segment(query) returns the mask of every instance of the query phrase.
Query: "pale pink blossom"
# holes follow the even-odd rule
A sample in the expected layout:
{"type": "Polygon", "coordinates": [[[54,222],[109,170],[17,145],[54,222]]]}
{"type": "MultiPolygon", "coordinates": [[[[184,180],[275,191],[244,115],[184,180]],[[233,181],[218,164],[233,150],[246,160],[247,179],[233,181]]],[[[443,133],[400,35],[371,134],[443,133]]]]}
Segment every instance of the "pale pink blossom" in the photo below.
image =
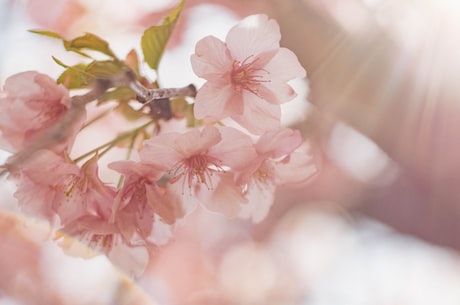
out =
{"type": "Polygon", "coordinates": [[[300,64],[295,54],[286,48],[280,48],[279,42],[281,37],[279,27],[276,21],[264,15],[253,15],[244,19],[230,30],[224,42],[213,36],[208,36],[202,39],[197,43],[195,51],[191,58],[192,67],[197,76],[208,80],[198,91],[195,101],[195,116],[208,122],[216,121],[230,117],[251,132],[258,134],[278,128],[280,124],[280,104],[290,101],[296,96],[296,92],[287,82],[295,78],[305,77],[306,73],[300,64]]]}
{"type": "MultiPolygon", "coordinates": [[[[69,197],[73,187],[74,181],[80,177],[80,168],[76,165],[67,161],[64,157],[49,150],[40,150],[27,162],[11,173],[10,178],[15,181],[17,185],[17,189],[14,195],[18,201],[18,204],[24,212],[31,215],[43,217],[53,223],[56,219],[57,213],[64,200],[69,197]]],[[[68,205],[67,210],[73,214],[81,214],[82,206],[79,204],[75,205],[68,205]]]]}
{"type": "Polygon", "coordinates": [[[176,220],[183,217],[186,212],[182,204],[181,198],[176,194],[171,192],[165,187],[160,186],[157,182],[160,177],[159,171],[152,166],[147,164],[131,161],[123,161],[112,162],[108,167],[123,174],[123,184],[119,190],[114,202],[110,222],[115,223],[126,240],[129,244],[144,243],[147,241],[164,240],[164,230],[155,231],[154,225],[156,221],[160,221],[168,225],[174,224],[176,220]]]}
{"type": "Polygon", "coordinates": [[[233,128],[223,127],[206,126],[202,129],[196,128],[182,134],[173,132],[159,135],[146,141],[143,148],[140,152],[141,161],[152,165],[160,170],[169,177],[169,183],[177,186],[184,197],[188,193],[193,195],[210,210],[220,212],[232,217],[239,211],[239,205],[245,201],[233,179],[234,171],[242,171],[256,155],[252,140],[245,134],[233,128]],[[225,193],[233,196],[219,196],[225,193]],[[214,200],[217,195],[219,200],[214,200]]]}
{"type": "Polygon", "coordinates": [[[54,223],[57,219],[62,225],[77,218],[88,213],[99,214],[109,216],[115,195],[115,190],[105,185],[98,177],[97,156],[93,157],[80,167],[64,157],[49,150],[40,150],[30,160],[14,171],[10,176],[17,184],[17,189],[14,195],[17,199],[20,207],[29,214],[43,217],[54,223]]]}
{"type": "Polygon", "coordinates": [[[267,215],[274,201],[274,195],[277,187],[281,185],[301,183],[306,181],[311,178],[316,169],[311,156],[305,153],[296,150],[302,143],[302,139],[299,131],[286,128],[282,128],[278,130],[268,132],[261,136],[255,145],[258,156],[252,161],[250,166],[239,176],[240,183],[245,185],[245,195],[249,203],[243,206],[239,216],[243,218],[249,218],[256,222],[262,221],[267,215]]]}
{"type": "MultiPolygon", "coordinates": [[[[4,93],[0,100],[0,129],[1,133],[0,142],[0,148],[13,152],[17,152],[33,142],[38,136],[64,116],[70,107],[70,99],[68,90],[64,86],[56,84],[53,79],[46,75],[33,71],[28,71],[13,75],[6,80],[4,86],[4,93]]],[[[53,150],[60,151],[71,146],[73,142],[74,134],[66,140],[53,150]]]]}
{"type": "Polygon", "coordinates": [[[142,202],[134,202],[130,205],[123,207],[116,215],[116,222],[112,221],[113,213],[118,194],[114,188],[107,185],[98,177],[97,155],[85,162],[77,174],[53,186],[58,192],[53,206],[61,221],[61,227],[57,239],[60,239],[60,244],[68,254],[84,257],[90,257],[96,254],[103,253],[117,266],[121,268],[130,275],[140,275],[147,265],[149,258],[147,247],[155,247],[145,240],[146,223],[151,215],[146,210],[141,214],[136,214],[142,207],[142,202]],[[87,247],[85,251],[77,251],[82,247],[76,247],[75,240],[87,247]]]}

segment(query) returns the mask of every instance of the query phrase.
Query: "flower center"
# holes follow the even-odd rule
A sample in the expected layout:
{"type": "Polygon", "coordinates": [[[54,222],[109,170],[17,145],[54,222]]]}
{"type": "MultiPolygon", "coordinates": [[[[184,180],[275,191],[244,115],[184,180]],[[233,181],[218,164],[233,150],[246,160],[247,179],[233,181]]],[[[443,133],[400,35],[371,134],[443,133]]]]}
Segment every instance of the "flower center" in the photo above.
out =
{"type": "Polygon", "coordinates": [[[221,164],[222,162],[215,158],[205,154],[197,154],[183,160],[176,165],[171,171],[173,174],[172,178],[169,180],[173,183],[183,176],[184,176],[184,184],[186,181],[188,186],[190,190],[195,181],[204,184],[209,189],[213,189],[211,178],[214,172],[223,172],[224,170],[221,164]]]}
{"type": "Polygon", "coordinates": [[[272,165],[268,160],[265,160],[254,175],[254,177],[259,183],[268,184],[272,183],[274,180],[274,169],[272,165]]]}
{"type": "Polygon", "coordinates": [[[243,90],[247,90],[260,97],[258,86],[263,82],[270,82],[270,80],[264,79],[264,75],[261,73],[269,74],[269,72],[264,69],[256,67],[255,63],[257,62],[258,58],[251,60],[252,54],[242,62],[236,60],[233,62],[231,74],[231,81],[233,85],[235,90],[240,93],[243,90]]]}
{"type": "Polygon", "coordinates": [[[125,193],[123,197],[122,196],[122,200],[129,203],[130,202],[135,202],[138,206],[139,204],[139,209],[147,201],[145,188],[145,184],[147,184],[150,182],[146,179],[144,178],[140,178],[134,183],[129,184],[125,191],[125,193]]]}
{"type": "Polygon", "coordinates": [[[84,182],[82,178],[82,177],[72,174],[63,178],[62,183],[57,185],[57,188],[64,192],[65,196],[69,198],[73,196],[76,191],[80,197],[82,193],[86,191],[84,182]]]}
{"type": "Polygon", "coordinates": [[[84,237],[91,248],[102,251],[102,252],[107,253],[111,250],[114,243],[114,238],[113,234],[99,234],[87,232],[85,237],[84,237]]]}

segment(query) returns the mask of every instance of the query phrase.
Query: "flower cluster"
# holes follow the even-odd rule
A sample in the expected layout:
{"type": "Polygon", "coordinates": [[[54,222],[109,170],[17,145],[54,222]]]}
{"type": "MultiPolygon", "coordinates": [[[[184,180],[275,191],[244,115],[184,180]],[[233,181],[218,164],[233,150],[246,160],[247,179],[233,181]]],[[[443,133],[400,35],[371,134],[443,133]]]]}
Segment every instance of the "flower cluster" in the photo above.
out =
{"type": "MultiPolygon", "coordinates": [[[[243,20],[230,30],[224,42],[212,36],[206,37],[197,43],[191,62],[194,72],[207,82],[195,92],[193,85],[177,89],[160,88],[140,75],[137,65],[137,56],[132,51],[125,60],[118,59],[104,41],[90,34],[65,42],[69,50],[81,53],[86,49],[106,54],[111,59],[72,67],[59,63],[67,69],[56,82],[48,76],[35,72],[25,72],[12,76],[6,81],[0,101],[0,147],[13,154],[2,168],[17,185],[15,196],[24,212],[47,219],[60,230],[56,237],[68,252],[75,252],[75,239],[104,254],[131,274],[140,274],[148,263],[149,254],[172,234],[174,227],[189,213],[199,207],[231,217],[238,217],[260,222],[266,217],[273,202],[276,189],[279,185],[308,181],[315,170],[311,157],[299,148],[304,143],[298,131],[280,126],[281,104],[291,100],[297,95],[287,82],[307,75],[294,54],[279,45],[281,36],[277,22],[264,15],[253,15],[243,20]],[[115,109],[122,115],[143,124],[78,157],[71,157],[74,140],[83,128],[91,128],[91,120],[86,120],[85,105],[96,100],[101,104],[108,100],[116,100],[115,109]],[[108,150],[118,145],[126,147],[130,157],[112,162],[107,166],[120,177],[118,185],[102,181],[98,172],[98,162],[108,150]],[[183,121],[187,127],[172,129],[163,127],[171,121],[183,121]],[[85,95],[69,97],[71,89],[89,89],[85,95]],[[132,107],[132,102],[145,103],[144,107],[132,107]]],[[[180,11],[179,6],[162,26],[172,26],[180,11]]],[[[157,60],[145,56],[149,66],[156,68],[157,60]]],[[[144,53],[149,50],[148,37],[145,33],[144,53]]],[[[49,32],[40,32],[48,36],[58,36],[49,32]]]]}

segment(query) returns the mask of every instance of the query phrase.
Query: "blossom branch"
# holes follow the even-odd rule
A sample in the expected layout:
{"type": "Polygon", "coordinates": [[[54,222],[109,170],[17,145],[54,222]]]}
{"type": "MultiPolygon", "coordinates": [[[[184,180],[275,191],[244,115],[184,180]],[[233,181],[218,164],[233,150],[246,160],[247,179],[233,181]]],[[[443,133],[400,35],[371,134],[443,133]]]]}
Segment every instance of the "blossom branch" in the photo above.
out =
{"type": "Polygon", "coordinates": [[[138,101],[143,104],[148,103],[160,99],[180,96],[184,96],[195,97],[196,95],[196,89],[193,84],[180,88],[165,88],[151,89],[147,88],[137,81],[133,81],[129,84],[131,89],[136,92],[138,101]]]}

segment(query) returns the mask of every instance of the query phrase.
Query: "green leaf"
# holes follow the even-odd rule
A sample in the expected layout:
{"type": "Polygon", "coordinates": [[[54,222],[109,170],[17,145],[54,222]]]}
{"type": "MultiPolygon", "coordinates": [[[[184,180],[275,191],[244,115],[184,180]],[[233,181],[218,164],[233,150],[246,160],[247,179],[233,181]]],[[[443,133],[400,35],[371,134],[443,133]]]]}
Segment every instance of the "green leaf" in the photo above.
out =
{"type": "Polygon", "coordinates": [[[69,89],[79,89],[87,87],[94,78],[85,73],[86,65],[82,64],[78,64],[68,68],[58,77],[57,82],[64,85],[69,89]]]}
{"type": "Polygon", "coordinates": [[[59,65],[65,68],[69,68],[70,66],[65,64],[60,60],[53,56],[52,55],[52,59],[59,65]]]}
{"type": "Polygon", "coordinates": [[[147,29],[143,34],[141,41],[141,45],[144,56],[145,61],[152,69],[157,70],[160,60],[165,49],[167,43],[173,31],[179,16],[182,10],[186,0],[182,0],[177,7],[176,7],[166,16],[161,24],[157,26],[153,26],[147,29]]]}
{"type": "Polygon", "coordinates": [[[57,39],[64,40],[64,38],[60,35],[57,33],[51,31],[43,30],[29,30],[29,32],[45,36],[57,39]]]}
{"type": "Polygon", "coordinates": [[[125,73],[127,69],[129,69],[126,65],[121,62],[112,60],[105,61],[94,61],[89,64],[86,69],[86,72],[97,78],[104,78],[102,79],[112,78],[113,76],[125,73]]]}
{"type": "Polygon", "coordinates": [[[63,84],[70,89],[75,89],[88,87],[95,79],[110,79],[118,75],[125,73],[130,69],[127,65],[120,61],[116,60],[98,61],[94,61],[87,65],[82,63],[72,66],[67,65],[55,57],[52,57],[55,62],[66,69],[58,78],[57,82],[63,84]]]}
{"type": "Polygon", "coordinates": [[[91,50],[100,52],[107,55],[117,60],[116,56],[110,48],[108,43],[104,40],[96,35],[89,33],[78,37],[71,40],[67,40],[57,33],[51,31],[45,30],[29,30],[29,32],[53,38],[58,39],[62,41],[65,49],[79,54],[85,57],[92,58],[81,50],[91,50]]]}
{"type": "Polygon", "coordinates": [[[69,41],[64,42],[66,49],[71,50],[75,49],[79,50],[83,49],[87,49],[100,52],[109,56],[116,59],[116,56],[110,48],[108,42],[95,35],[90,33],[86,33],[85,35],[81,36],[69,41]]]}
{"type": "Polygon", "coordinates": [[[136,94],[133,90],[128,87],[118,87],[110,91],[108,91],[104,94],[98,99],[99,104],[109,101],[113,100],[126,101],[133,100],[136,98],[136,94]]]}
{"type": "Polygon", "coordinates": [[[72,66],[67,65],[52,55],[52,59],[59,65],[67,69],[57,78],[57,83],[65,85],[69,89],[77,89],[87,87],[90,82],[92,81],[93,77],[85,72],[87,66],[84,64],[79,64],[72,66]]]}

